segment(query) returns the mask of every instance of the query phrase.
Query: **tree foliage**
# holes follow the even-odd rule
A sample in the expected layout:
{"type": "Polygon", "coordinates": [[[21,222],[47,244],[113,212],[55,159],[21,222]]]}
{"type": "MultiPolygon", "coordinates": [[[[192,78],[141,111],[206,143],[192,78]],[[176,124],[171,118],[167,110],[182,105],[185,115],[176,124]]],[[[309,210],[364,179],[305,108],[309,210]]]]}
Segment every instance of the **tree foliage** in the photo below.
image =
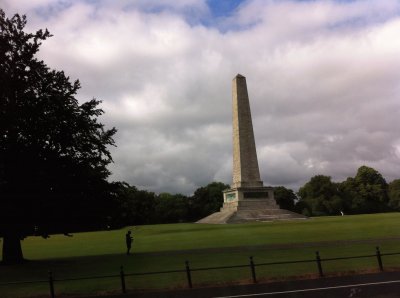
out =
{"type": "Polygon", "coordinates": [[[339,193],[337,185],[331,181],[331,177],[322,175],[317,175],[312,177],[310,181],[300,188],[298,193],[302,201],[309,207],[308,210],[313,215],[330,215],[339,214],[343,207],[343,203],[339,193]]]}
{"type": "Polygon", "coordinates": [[[113,213],[110,219],[111,227],[116,228],[128,225],[153,224],[160,223],[171,223],[195,221],[212,213],[219,211],[222,205],[223,199],[222,191],[230,186],[219,182],[213,182],[203,187],[196,189],[193,196],[188,197],[181,194],[162,193],[158,195],[152,192],[144,190],[139,190],[134,186],[124,183],[114,183],[115,189],[113,197],[113,213]]]}
{"type": "Polygon", "coordinates": [[[190,199],[190,218],[193,220],[197,220],[209,215],[212,213],[219,211],[223,204],[223,195],[222,191],[229,188],[229,185],[219,182],[212,182],[206,186],[198,188],[190,199]]]}
{"type": "Polygon", "coordinates": [[[400,179],[396,179],[389,183],[388,187],[388,191],[389,207],[390,207],[395,210],[400,211],[400,179]]]}
{"type": "Polygon", "coordinates": [[[296,212],[301,210],[304,214],[311,215],[336,215],[342,212],[346,214],[354,214],[384,212],[398,208],[400,195],[400,183],[395,180],[390,188],[380,173],[372,167],[362,166],[358,169],[355,177],[348,177],[345,181],[338,183],[332,182],[330,177],[321,175],[315,176],[301,188],[299,190],[300,201],[296,205],[296,212]]]}
{"type": "Polygon", "coordinates": [[[282,209],[291,210],[289,211],[294,211],[295,207],[295,203],[297,199],[297,197],[293,191],[293,190],[286,188],[283,186],[277,186],[279,187],[274,187],[274,197],[276,202],[279,206],[282,209]]]}
{"type": "Polygon", "coordinates": [[[138,190],[136,187],[124,182],[114,183],[115,187],[114,202],[114,208],[111,223],[112,228],[117,228],[129,225],[138,225],[154,223],[155,213],[156,197],[155,193],[144,190],[138,190]]]}
{"type": "Polygon", "coordinates": [[[189,221],[189,200],[185,195],[179,194],[161,193],[156,197],[155,212],[155,223],[168,223],[185,222],[189,221]]]}
{"type": "Polygon", "coordinates": [[[371,213],[387,211],[388,207],[387,206],[388,201],[387,190],[388,186],[385,180],[379,172],[372,168],[365,166],[361,166],[358,170],[356,176],[353,178],[350,177],[340,185],[346,206],[346,210],[350,213],[360,214],[361,213],[371,213]]]}
{"type": "Polygon", "coordinates": [[[35,33],[25,33],[26,17],[16,14],[11,18],[7,18],[4,11],[0,10],[0,80],[2,84],[0,92],[0,235],[4,237],[3,254],[3,262],[17,262],[22,260],[22,253],[15,254],[14,251],[19,249],[19,239],[32,234],[47,236],[52,233],[65,233],[76,230],[93,229],[105,224],[110,186],[106,179],[110,174],[106,167],[112,160],[107,147],[114,144],[113,137],[116,131],[114,128],[107,130],[97,119],[104,112],[97,107],[101,101],[94,99],[80,105],[75,96],[80,87],[79,81],[72,82],[62,71],[51,70],[43,61],[38,60],[36,56],[42,42],[51,36],[47,30],[40,30],[35,33]]]}

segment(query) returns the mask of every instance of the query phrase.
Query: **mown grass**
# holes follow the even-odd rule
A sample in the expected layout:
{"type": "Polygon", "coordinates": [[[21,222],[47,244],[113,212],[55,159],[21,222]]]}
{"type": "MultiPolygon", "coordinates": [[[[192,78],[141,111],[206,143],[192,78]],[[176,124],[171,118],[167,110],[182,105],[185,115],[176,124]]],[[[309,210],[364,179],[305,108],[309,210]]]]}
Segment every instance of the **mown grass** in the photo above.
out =
{"type": "MultiPolygon", "coordinates": [[[[117,274],[122,264],[126,274],[133,273],[180,269],[184,269],[184,262],[188,260],[192,268],[248,264],[250,255],[254,256],[255,264],[284,261],[314,259],[316,250],[320,251],[322,258],[375,254],[375,246],[379,245],[383,253],[392,252],[400,252],[400,214],[396,213],[368,215],[314,218],[309,220],[296,221],[229,225],[180,224],[142,226],[131,228],[134,235],[133,255],[125,256],[124,235],[127,229],[101,232],[79,233],[70,238],[57,234],[46,240],[35,237],[29,237],[23,241],[24,256],[30,261],[24,264],[12,266],[1,266],[0,283],[9,281],[47,279],[47,270],[53,270],[56,279],[117,274]],[[354,242],[354,240],[375,239],[370,243],[354,242]]],[[[118,291],[120,286],[118,277],[109,279],[56,282],[56,293],[99,293],[107,291],[118,291]]],[[[267,280],[285,278],[292,276],[317,276],[317,268],[315,263],[302,263],[294,265],[256,266],[257,278],[267,280]]],[[[186,287],[186,273],[175,273],[151,276],[127,277],[126,283],[129,289],[186,287]]],[[[195,286],[209,283],[247,282],[251,280],[250,269],[244,268],[193,272],[193,282],[195,286]]],[[[325,274],[364,270],[378,270],[376,258],[368,258],[343,261],[327,262],[323,264],[325,274]]],[[[48,293],[48,286],[44,284],[29,284],[21,286],[0,286],[0,297],[18,297],[48,293]]],[[[384,265],[392,267],[400,266],[400,256],[384,257],[384,265]]]]}

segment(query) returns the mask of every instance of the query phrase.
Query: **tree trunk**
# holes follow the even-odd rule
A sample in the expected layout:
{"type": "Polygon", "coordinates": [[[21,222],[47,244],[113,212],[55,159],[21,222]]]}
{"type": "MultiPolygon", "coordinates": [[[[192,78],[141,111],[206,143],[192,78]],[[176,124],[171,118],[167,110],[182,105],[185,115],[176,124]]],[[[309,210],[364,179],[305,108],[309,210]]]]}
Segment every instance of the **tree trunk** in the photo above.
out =
{"type": "Polygon", "coordinates": [[[17,235],[4,235],[3,240],[3,264],[18,264],[24,262],[24,258],[23,257],[20,237],[17,235]]]}

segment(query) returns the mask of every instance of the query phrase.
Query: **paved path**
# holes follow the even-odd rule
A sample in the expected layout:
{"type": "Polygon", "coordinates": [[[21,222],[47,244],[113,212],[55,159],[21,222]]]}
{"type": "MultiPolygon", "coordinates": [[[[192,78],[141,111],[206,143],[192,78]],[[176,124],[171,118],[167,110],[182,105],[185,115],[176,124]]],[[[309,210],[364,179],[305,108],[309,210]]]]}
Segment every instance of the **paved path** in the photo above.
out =
{"type": "Polygon", "coordinates": [[[267,298],[312,298],[316,297],[333,298],[343,297],[356,298],[396,298],[400,297],[400,272],[385,272],[379,273],[339,277],[335,277],[306,280],[301,280],[260,284],[203,288],[158,292],[129,293],[124,295],[102,296],[104,298],[188,298],[258,298],[262,297],[267,298]]]}

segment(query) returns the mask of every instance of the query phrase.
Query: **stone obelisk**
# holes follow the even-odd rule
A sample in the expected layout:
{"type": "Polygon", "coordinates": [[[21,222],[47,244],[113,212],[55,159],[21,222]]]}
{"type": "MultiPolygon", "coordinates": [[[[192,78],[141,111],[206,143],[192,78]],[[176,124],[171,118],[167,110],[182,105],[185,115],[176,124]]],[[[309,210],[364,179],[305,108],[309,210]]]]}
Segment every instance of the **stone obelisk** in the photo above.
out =
{"type": "Polygon", "coordinates": [[[232,89],[233,127],[233,179],[232,188],[245,187],[262,187],[263,184],[260,178],[254,135],[252,123],[252,119],[246,82],[246,78],[239,74],[233,79],[232,89]]]}
{"type": "Polygon", "coordinates": [[[232,92],[233,147],[233,178],[231,189],[223,191],[224,201],[223,206],[220,211],[212,214],[198,221],[198,223],[238,223],[252,221],[267,221],[285,219],[302,219],[306,217],[280,208],[275,201],[272,187],[264,187],[260,178],[260,174],[257,157],[248,92],[247,91],[246,78],[239,74],[233,79],[232,92]]]}
{"type": "Polygon", "coordinates": [[[271,206],[278,208],[274,200],[272,187],[263,187],[263,182],[261,181],[256,149],[251,113],[249,98],[247,89],[246,78],[239,74],[233,79],[232,86],[232,112],[233,134],[233,179],[231,189],[224,192],[224,201],[225,205],[233,205],[230,207],[235,207],[240,204],[236,201],[241,201],[246,199],[264,200],[260,203],[264,203],[268,200],[271,206]]]}

